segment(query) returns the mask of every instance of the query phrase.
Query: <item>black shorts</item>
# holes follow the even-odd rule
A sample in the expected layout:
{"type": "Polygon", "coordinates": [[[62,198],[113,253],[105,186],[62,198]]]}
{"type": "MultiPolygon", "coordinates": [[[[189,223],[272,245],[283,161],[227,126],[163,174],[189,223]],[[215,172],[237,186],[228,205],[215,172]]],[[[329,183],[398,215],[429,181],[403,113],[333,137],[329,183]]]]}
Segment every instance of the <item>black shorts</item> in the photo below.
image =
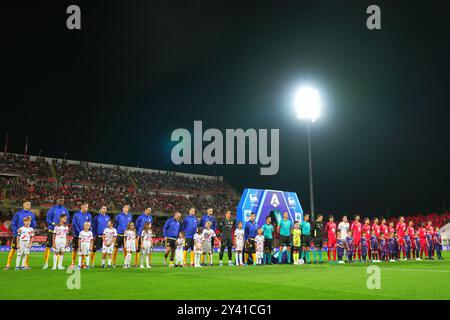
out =
{"type": "Polygon", "coordinates": [[[246,243],[246,247],[247,251],[248,252],[252,251],[252,253],[255,253],[256,249],[255,244],[255,240],[253,239],[248,239],[246,243]]]}
{"type": "Polygon", "coordinates": [[[230,238],[225,238],[227,239],[222,239],[221,242],[221,247],[232,247],[232,239],[230,238]]]}
{"type": "Polygon", "coordinates": [[[115,245],[116,249],[117,248],[123,247],[124,243],[124,236],[122,235],[117,235],[115,245]]]}
{"type": "Polygon", "coordinates": [[[103,241],[102,236],[97,236],[94,240],[93,248],[92,252],[94,252],[101,251],[102,249],[103,241]]]}
{"type": "Polygon", "coordinates": [[[169,237],[166,241],[166,247],[168,247],[173,250],[177,249],[176,248],[176,239],[170,238],[169,237]]]}
{"type": "Polygon", "coordinates": [[[299,252],[300,251],[300,247],[296,246],[293,246],[292,249],[293,252],[299,252]]]}
{"type": "Polygon", "coordinates": [[[269,239],[265,238],[264,241],[264,247],[266,250],[270,250],[270,252],[273,248],[273,239],[269,239]]]}
{"type": "Polygon", "coordinates": [[[315,237],[314,240],[314,246],[318,248],[322,248],[323,246],[323,238],[321,237],[315,237]]]}
{"type": "Polygon", "coordinates": [[[194,247],[194,243],[193,238],[186,238],[185,241],[185,245],[184,250],[189,250],[193,251],[194,247]]]}
{"type": "Polygon", "coordinates": [[[53,244],[53,236],[54,234],[52,230],[48,230],[47,233],[47,237],[45,245],[47,248],[51,248],[53,244]]]}
{"type": "Polygon", "coordinates": [[[13,236],[11,241],[10,248],[11,246],[11,250],[16,250],[17,244],[17,236],[13,236]]]}
{"type": "Polygon", "coordinates": [[[78,251],[79,245],[78,247],[79,238],[74,236],[72,240],[72,250],[74,251],[78,251]]]}
{"type": "Polygon", "coordinates": [[[311,243],[311,236],[309,235],[301,235],[301,242],[303,247],[310,247],[311,243]]]}
{"type": "Polygon", "coordinates": [[[137,239],[138,240],[137,243],[137,248],[136,246],[137,252],[139,252],[141,247],[142,241],[142,237],[139,236],[137,239]]]}
{"type": "Polygon", "coordinates": [[[288,246],[288,248],[291,244],[291,240],[290,236],[288,236],[280,235],[280,240],[279,245],[282,246],[288,246]]]}

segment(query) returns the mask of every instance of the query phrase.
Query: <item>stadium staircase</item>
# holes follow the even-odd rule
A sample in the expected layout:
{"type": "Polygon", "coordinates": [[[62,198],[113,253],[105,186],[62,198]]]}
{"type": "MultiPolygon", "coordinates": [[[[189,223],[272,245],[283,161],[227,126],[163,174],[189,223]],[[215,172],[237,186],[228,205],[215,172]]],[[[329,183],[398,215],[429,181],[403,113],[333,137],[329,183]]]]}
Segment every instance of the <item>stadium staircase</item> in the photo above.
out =
{"type": "Polygon", "coordinates": [[[139,188],[139,186],[137,182],[132,176],[129,172],[128,175],[132,183],[134,188],[136,189],[134,190],[138,190],[139,188]]]}
{"type": "Polygon", "coordinates": [[[60,178],[55,167],[53,163],[50,163],[49,166],[52,177],[55,179],[58,185],[60,184],[60,178]]]}

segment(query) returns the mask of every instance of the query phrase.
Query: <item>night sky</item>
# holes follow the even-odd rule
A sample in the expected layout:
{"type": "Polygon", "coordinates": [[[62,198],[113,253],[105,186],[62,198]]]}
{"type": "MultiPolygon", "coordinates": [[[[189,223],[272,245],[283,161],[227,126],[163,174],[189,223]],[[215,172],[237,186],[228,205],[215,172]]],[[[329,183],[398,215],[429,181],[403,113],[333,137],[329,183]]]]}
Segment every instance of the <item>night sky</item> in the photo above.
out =
{"type": "Polygon", "coordinates": [[[214,0],[74,1],[1,3],[0,33],[2,44],[0,146],[9,132],[9,151],[23,153],[26,135],[30,137],[29,153],[62,158],[64,153],[71,159],[135,166],[139,161],[142,167],[221,175],[240,191],[244,187],[256,187],[296,191],[305,209],[309,210],[306,124],[297,119],[291,101],[292,92],[300,84],[309,84],[319,88],[324,102],[323,115],[313,126],[312,135],[316,204],[316,212],[355,213],[385,215],[389,207],[392,214],[442,210],[443,203],[450,207],[449,127],[450,119],[449,100],[450,48],[448,35],[450,25],[448,1],[318,1],[246,1],[214,0]],[[170,133],[177,128],[193,129],[193,120],[202,120],[204,128],[280,129],[280,168],[277,176],[259,176],[260,165],[222,166],[174,166],[170,160],[170,133]],[[66,27],[66,7],[77,3],[82,9],[82,31],[69,31],[66,27]],[[366,7],[371,4],[380,5],[382,14],[382,30],[371,31],[366,28],[366,7]]]}

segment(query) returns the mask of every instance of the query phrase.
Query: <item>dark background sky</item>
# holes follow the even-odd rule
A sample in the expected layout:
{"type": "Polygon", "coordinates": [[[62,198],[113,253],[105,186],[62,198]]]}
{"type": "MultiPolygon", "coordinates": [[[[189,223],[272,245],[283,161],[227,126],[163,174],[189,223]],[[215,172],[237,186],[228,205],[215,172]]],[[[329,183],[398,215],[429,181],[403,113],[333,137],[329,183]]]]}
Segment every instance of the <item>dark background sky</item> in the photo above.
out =
{"type": "Polygon", "coordinates": [[[246,186],[297,191],[304,207],[309,210],[306,125],[296,119],[290,100],[292,92],[298,84],[309,83],[320,89],[324,102],[323,116],[313,127],[312,137],[315,178],[316,207],[319,212],[357,212],[382,215],[390,208],[392,214],[433,210],[440,211],[444,202],[450,203],[449,132],[450,115],[449,96],[450,47],[448,36],[450,25],[448,1],[319,1],[222,1],[218,0],[150,1],[75,1],[1,3],[0,32],[3,56],[1,66],[1,140],[9,132],[10,152],[23,153],[25,137],[30,135],[30,153],[59,157],[66,153],[73,159],[135,166],[138,161],[143,167],[222,175],[239,190],[246,186]],[[259,166],[173,166],[170,161],[170,133],[177,128],[192,129],[194,120],[202,120],[205,128],[280,128],[280,170],[277,176],[259,176],[259,166]],[[367,5],[378,3],[382,12],[382,31],[369,31],[365,26],[367,5]],[[82,31],[66,30],[66,6],[77,3],[82,9],[82,31]]]}

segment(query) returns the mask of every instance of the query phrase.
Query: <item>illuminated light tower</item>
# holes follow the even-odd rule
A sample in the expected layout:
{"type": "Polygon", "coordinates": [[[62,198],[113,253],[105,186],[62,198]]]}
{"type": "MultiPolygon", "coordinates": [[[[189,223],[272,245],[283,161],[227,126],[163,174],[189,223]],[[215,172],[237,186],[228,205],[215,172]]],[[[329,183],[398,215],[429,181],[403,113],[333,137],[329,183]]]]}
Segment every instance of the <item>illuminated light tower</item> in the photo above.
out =
{"type": "Polygon", "coordinates": [[[308,142],[309,170],[310,198],[311,217],[311,221],[314,221],[314,201],[313,178],[313,173],[310,130],[311,132],[311,123],[313,123],[320,117],[321,107],[321,101],[319,92],[315,89],[310,87],[305,87],[298,88],[298,90],[295,94],[294,100],[294,104],[298,118],[303,120],[307,120],[308,142]]]}

